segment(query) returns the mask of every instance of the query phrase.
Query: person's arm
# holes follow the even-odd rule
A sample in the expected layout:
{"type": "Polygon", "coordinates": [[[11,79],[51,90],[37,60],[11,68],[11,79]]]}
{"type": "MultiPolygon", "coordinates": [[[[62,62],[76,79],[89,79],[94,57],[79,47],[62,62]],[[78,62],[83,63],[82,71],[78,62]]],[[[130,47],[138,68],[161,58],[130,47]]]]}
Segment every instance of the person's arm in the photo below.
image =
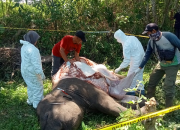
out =
{"type": "Polygon", "coordinates": [[[65,49],[61,47],[60,49],[60,53],[65,62],[69,61],[65,53],[65,49]]]}
{"type": "Polygon", "coordinates": [[[42,69],[41,57],[38,49],[34,47],[30,48],[32,49],[28,49],[32,51],[29,52],[30,56],[29,54],[31,62],[33,67],[36,74],[39,75],[37,74],[41,75],[41,77],[44,81],[45,77],[45,76],[42,69]]]}
{"type": "Polygon", "coordinates": [[[75,51],[75,57],[76,61],[80,61],[79,55],[80,54],[75,51]]]}
{"type": "Polygon", "coordinates": [[[67,57],[66,53],[65,52],[66,48],[67,49],[69,45],[69,37],[68,36],[64,36],[61,40],[60,49],[59,51],[61,56],[64,60],[66,62],[70,61],[69,60],[67,57]]]}
{"type": "Polygon", "coordinates": [[[151,41],[149,40],[146,52],[144,57],[139,67],[141,69],[142,69],[149,59],[153,51],[153,48],[151,46],[151,41]]]}
{"type": "Polygon", "coordinates": [[[75,57],[76,61],[80,61],[79,55],[81,48],[82,44],[78,44],[77,47],[77,49],[75,51],[75,57]]]}
{"type": "Polygon", "coordinates": [[[120,64],[119,68],[122,68],[120,69],[125,68],[130,64],[131,53],[130,50],[131,49],[130,46],[128,46],[124,45],[123,48],[123,54],[124,58],[122,63],[120,64]]]}
{"type": "Polygon", "coordinates": [[[170,32],[163,32],[163,37],[164,35],[166,39],[167,38],[171,44],[179,49],[180,52],[180,41],[176,35],[170,32]]]}
{"type": "Polygon", "coordinates": [[[123,61],[117,69],[115,69],[115,73],[117,73],[124,68],[125,68],[129,65],[131,56],[131,53],[130,48],[131,50],[130,45],[129,47],[127,42],[125,45],[124,43],[123,50],[123,57],[124,57],[123,61]]]}

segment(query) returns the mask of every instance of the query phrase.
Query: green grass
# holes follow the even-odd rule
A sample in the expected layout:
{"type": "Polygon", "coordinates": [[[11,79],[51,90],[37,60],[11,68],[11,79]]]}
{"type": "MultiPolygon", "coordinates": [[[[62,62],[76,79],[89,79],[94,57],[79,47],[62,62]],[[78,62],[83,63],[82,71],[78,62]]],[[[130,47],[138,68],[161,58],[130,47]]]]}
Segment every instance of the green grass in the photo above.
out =
{"type": "MultiPolygon", "coordinates": [[[[38,130],[40,129],[35,109],[31,106],[30,106],[26,103],[27,97],[27,91],[26,86],[23,80],[18,80],[20,81],[1,82],[0,83],[0,127],[1,130],[38,130]]],[[[44,91],[46,95],[51,89],[51,84],[49,80],[46,80],[44,84],[44,91]]]]}
{"type": "MultiPolygon", "coordinates": [[[[0,130],[40,130],[40,128],[38,120],[35,109],[31,106],[27,105],[26,101],[27,97],[27,90],[26,85],[20,77],[19,80],[15,80],[4,82],[6,81],[0,81],[0,130]]],[[[79,128],[79,130],[90,130],[101,127],[105,125],[111,124],[117,122],[116,118],[102,113],[86,113],[84,116],[83,122],[79,128]]],[[[157,125],[157,130],[173,130],[176,128],[180,128],[180,110],[177,110],[172,114],[164,116],[163,119],[158,118],[156,126],[157,125]]],[[[161,110],[165,108],[164,95],[163,88],[162,90],[162,85],[162,81],[158,84],[156,94],[156,100],[160,103],[157,107],[158,110],[161,110]]],[[[145,85],[145,89],[149,79],[149,75],[153,68],[155,63],[151,60],[146,66],[143,77],[144,79],[145,85]]],[[[45,95],[51,91],[51,83],[50,79],[46,79],[44,83],[44,95],[45,95]]],[[[180,104],[180,84],[178,83],[177,82],[176,93],[176,97],[174,100],[174,104],[176,105],[180,104]]],[[[144,128],[138,123],[136,124],[131,125],[128,130],[139,130],[144,128]]],[[[125,75],[127,74],[127,69],[125,69],[120,72],[120,74],[125,75]]],[[[180,76],[178,75],[176,80],[180,80],[180,76]]]]}

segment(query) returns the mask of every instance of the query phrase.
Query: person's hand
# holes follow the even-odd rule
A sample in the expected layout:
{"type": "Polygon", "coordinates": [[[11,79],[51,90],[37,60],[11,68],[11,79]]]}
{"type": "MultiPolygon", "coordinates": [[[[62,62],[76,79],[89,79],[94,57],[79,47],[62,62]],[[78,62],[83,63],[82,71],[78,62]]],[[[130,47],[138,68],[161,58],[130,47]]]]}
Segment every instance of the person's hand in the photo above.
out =
{"type": "Polygon", "coordinates": [[[42,80],[45,80],[46,76],[45,78],[44,72],[41,76],[42,80]]]}
{"type": "Polygon", "coordinates": [[[71,63],[68,61],[66,63],[66,67],[70,68],[71,63]]]}
{"type": "Polygon", "coordinates": [[[120,67],[116,69],[115,70],[116,75],[121,69],[120,67]]]}
{"type": "Polygon", "coordinates": [[[140,68],[139,68],[135,70],[135,74],[139,73],[141,70],[140,68]]]}

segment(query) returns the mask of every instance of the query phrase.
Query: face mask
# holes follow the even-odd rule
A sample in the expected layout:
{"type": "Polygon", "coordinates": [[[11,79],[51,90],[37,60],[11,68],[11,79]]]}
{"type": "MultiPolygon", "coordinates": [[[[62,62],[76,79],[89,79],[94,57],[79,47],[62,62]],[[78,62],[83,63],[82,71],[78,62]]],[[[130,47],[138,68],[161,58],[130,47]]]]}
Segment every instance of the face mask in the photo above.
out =
{"type": "Polygon", "coordinates": [[[149,37],[156,41],[159,39],[161,33],[160,32],[160,31],[155,32],[157,33],[151,34],[150,33],[149,37]]]}

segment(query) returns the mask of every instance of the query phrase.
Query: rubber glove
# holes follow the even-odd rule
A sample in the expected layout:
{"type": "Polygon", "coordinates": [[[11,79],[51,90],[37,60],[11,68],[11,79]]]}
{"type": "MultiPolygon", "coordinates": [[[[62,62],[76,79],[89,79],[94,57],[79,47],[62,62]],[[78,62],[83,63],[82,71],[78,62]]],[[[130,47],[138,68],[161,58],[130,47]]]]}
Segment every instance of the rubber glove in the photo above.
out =
{"type": "Polygon", "coordinates": [[[67,60],[66,67],[70,68],[71,63],[68,61],[67,60]]]}
{"type": "Polygon", "coordinates": [[[45,78],[44,72],[41,76],[42,80],[45,80],[46,76],[45,78]]]}
{"type": "Polygon", "coordinates": [[[141,70],[140,68],[139,68],[135,70],[135,74],[139,73],[141,70]]]}
{"type": "Polygon", "coordinates": [[[116,69],[115,70],[116,75],[122,68],[120,67],[116,69]]]}

